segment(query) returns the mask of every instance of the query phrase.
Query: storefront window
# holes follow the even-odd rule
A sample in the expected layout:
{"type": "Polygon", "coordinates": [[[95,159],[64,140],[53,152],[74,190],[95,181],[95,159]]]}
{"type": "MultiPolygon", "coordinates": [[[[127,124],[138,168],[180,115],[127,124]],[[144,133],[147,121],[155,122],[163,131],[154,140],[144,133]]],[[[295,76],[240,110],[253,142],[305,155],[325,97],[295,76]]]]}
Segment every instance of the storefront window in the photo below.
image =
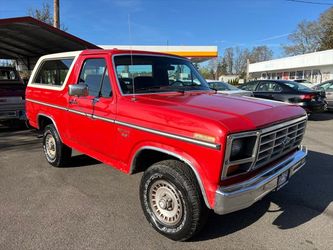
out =
{"type": "Polygon", "coordinates": [[[297,71],[296,74],[296,79],[303,79],[303,71],[297,71]]]}
{"type": "Polygon", "coordinates": [[[315,68],[312,72],[312,82],[315,83],[320,83],[321,81],[321,75],[320,70],[316,69],[315,68]]]}
{"type": "Polygon", "coordinates": [[[277,73],[277,79],[282,79],[283,74],[284,73],[281,72],[277,73]]]}
{"type": "Polygon", "coordinates": [[[311,75],[312,77],[311,70],[305,70],[304,73],[304,79],[309,80],[307,81],[311,81],[311,75]]]}
{"type": "Polygon", "coordinates": [[[290,72],[289,77],[290,80],[294,80],[295,78],[296,73],[294,72],[290,72]]]}
{"type": "Polygon", "coordinates": [[[283,75],[283,80],[289,80],[289,72],[284,72],[283,75]]]}

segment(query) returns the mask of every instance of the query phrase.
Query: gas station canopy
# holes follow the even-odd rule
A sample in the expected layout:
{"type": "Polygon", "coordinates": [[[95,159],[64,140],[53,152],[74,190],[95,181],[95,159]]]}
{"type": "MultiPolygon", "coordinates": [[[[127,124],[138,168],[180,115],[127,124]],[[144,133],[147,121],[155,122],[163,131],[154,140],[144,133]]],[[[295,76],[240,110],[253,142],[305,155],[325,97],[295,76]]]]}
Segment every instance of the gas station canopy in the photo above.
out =
{"type": "Polygon", "coordinates": [[[100,45],[98,46],[104,49],[111,49],[115,48],[120,49],[131,50],[129,49],[136,50],[159,52],[166,53],[189,58],[193,62],[201,62],[214,58],[218,56],[218,51],[217,46],[167,46],[169,45],[161,46],[142,46],[132,45],[134,46],[126,45],[100,45]]]}

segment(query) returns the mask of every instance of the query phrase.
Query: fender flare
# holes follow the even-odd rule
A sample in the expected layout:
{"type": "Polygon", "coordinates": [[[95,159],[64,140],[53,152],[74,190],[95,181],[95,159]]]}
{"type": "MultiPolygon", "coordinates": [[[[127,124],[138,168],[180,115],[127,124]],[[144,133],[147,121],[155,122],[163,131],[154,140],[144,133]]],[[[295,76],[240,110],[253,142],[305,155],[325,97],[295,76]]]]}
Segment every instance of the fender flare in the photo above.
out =
{"type": "Polygon", "coordinates": [[[189,160],[174,152],[154,146],[142,146],[137,150],[132,158],[130,168],[130,174],[132,174],[136,165],[136,159],[139,154],[144,150],[152,150],[167,154],[172,156],[180,160],[189,166],[195,175],[201,191],[204,201],[206,205],[209,209],[212,209],[209,203],[207,196],[206,191],[204,187],[200,176],[198,172],[194,166],[189,160]]]}

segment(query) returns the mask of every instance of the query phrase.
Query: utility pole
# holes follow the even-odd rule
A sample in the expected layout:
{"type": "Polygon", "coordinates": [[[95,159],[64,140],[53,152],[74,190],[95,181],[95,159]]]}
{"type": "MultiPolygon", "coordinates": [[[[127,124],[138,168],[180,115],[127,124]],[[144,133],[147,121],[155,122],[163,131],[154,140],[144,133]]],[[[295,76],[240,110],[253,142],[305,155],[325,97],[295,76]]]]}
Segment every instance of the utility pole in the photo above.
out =
{"type": "Polygon", "coordinates": [[[54,23],[53,25],[54,27],[59,29],[60,28],[60,24],[59,9],[59,0],[54,0],[54,23]]]}
{"type": "Polygon", "coordinates": [[[249,81],[249,67],[250,61],[247,57],[246,68],[246,82],[249,81]]]}

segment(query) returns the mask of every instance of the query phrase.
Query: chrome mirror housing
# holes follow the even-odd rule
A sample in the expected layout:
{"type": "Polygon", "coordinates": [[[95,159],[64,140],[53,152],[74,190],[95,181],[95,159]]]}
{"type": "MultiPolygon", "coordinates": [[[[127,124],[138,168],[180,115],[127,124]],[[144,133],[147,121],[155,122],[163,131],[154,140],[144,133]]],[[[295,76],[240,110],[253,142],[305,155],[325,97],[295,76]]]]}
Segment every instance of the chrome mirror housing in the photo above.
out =
{"type": "Polygon", "coordinates": [[[68,90],[69,96],[88,96],[89,91],[88,90],[88,86],[85,84],[72,84],[68,86],[70,87],[69,88],[68,90]]]}

